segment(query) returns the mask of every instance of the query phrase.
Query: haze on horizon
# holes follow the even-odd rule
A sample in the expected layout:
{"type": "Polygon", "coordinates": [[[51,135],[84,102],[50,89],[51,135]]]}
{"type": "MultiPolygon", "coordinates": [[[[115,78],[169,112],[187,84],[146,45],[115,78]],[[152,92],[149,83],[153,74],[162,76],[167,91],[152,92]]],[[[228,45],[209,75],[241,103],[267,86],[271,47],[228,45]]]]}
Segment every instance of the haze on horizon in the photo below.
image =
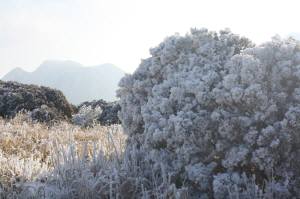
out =
{"type": "Polygon", "coordinates": [[[276,34],[283,36],[293,33],[299,33],[298,20],[300,16],[299,8],[300,2],[296,0],[261,1],[257,0],[248,1],[232,0],[211,0],[207,1],[197,0],[154,0],[150,1],[142,0],[49,0],[0,0],[0,77],[15,67],[20,67],[27,71],[31,71],[38,67],[44,60],[72,60],[87,66],[109,63],[114,64],[127,72],[133,72],[139,64],[141,59],[149,57],[149,48],[157,45],[166,37],[176,33],[185,34],[192,27],[200,28],[204,27],[210,30],[220,30],[228,27],[235,33],[245,36],[257,43],[267,41],[276,34]]]}

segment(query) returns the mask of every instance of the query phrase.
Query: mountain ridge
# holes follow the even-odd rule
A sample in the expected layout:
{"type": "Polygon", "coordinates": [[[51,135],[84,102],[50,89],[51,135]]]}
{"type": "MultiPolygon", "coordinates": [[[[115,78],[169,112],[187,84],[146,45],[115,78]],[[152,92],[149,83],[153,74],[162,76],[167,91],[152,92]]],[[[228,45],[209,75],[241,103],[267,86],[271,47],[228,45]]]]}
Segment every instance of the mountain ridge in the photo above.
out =
{"type": "Polygon", "coordinates": [[[119,81],[125,74],[125,72],[114,65],[109,63],[91,66],[83,66],[82,64],[68,60],[64,61],[52,60],[46,60],[38,68],[31,72],[26,71],[19,67],[15,68],[2,77],[1,79],[5,81],[14,81],[26,84],[35,84],[41,86],[48,86],[62,91],[70,102],[74,104],[79,104],[85,101],[89,101],[101,99],[108,101],[112,101],[116,100],[115,91],[117,90],[119,81]]]}

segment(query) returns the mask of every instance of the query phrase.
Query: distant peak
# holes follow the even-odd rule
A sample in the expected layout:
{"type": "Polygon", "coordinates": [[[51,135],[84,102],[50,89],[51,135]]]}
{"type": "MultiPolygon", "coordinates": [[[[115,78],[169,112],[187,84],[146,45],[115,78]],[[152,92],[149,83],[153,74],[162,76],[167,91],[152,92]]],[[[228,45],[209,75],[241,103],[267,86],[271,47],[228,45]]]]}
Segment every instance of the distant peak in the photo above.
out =
{"type": "Polygon", "coordinates": [[[83,66],[79,63],[73,61],[67,60],[45,60],[36,70],[36,71],[47,70],[54,70],[52,69],[59,70],[65,68],[78,68],[83,66]]]}
{"type": "Polygon", "coordinates": [[[72,65],[83,66],[79,63],[74,61],[68,60],[45,60],[40,66],[40,67],[47,66],[63,65],[72,65]]]}
{"type": "Polygon", "coordinates": [[[17,67],[13,69],[12,70],[2,77],[2,79],[6,81],[9,80],[22,77],[27,74],[28,74],[28,72],[19,67],[17,67]]]}
{"type": "Polygon", "coordinates": [[[23,69],[19,67],[17,67],[11,70],[11,71],[7,73],[7,75],[14,74],[21,74],[26,73],[28,72],[23,69]]]}
{"type": "Polygon", "coordinates": [[[94,66],[91,66],[91,68],[98,68],[102,69],[100,68],[104,69],[102,68],[110,69],[114,69],[124,73],[126,72],[124,71],[120,68],[113,64],[109,63],[105,63],[103,64],[98,65],[94,66]]]}
{"type": "Polygon", "coordinates": [[[10,71],[14,73],[17,72],[27,72],[25,70],[19,67],[17,67],[13,69],[10,71]]]}

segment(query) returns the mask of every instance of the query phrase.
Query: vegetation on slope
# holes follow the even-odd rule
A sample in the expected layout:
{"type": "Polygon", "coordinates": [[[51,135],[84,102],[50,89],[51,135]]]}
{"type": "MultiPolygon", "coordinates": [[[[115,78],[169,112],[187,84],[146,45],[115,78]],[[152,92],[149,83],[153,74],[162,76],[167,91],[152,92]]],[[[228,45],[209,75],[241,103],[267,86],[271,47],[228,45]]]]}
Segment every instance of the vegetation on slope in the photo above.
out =
{"type": "Polygon", "coordinates": [[[6,82],[0,81],[0,116],[7,118],[12,118],[16,116],[20,111],[26,111],[31,112],[32,119],[43,122],[47,122],[53,120],[59,121],[62,120],[68,120],[72,118],[73,108],[66,99],[62,92],[57,90],[46,87],[38,87],[40,86],[22,84],[15,82],[6,82]]]}

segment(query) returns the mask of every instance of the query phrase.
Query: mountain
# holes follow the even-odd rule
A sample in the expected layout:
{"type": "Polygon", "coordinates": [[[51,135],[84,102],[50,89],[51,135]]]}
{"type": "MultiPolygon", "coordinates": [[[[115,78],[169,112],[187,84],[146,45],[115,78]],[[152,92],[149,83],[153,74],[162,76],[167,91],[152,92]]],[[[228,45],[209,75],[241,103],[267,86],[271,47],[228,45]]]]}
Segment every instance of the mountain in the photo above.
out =
{"type": "Polygon", "coordinates": [[[107,101],[112,101],[116,100],[116,96],[115,92],[118,88],[118,82],[125,74],[122,70],[111,64],[105,64],[89,67],[85,67],[78,63],[71,61],[44,61],[34,72],[27,72],[20,68],[15,68],[1,79],[7,81],[14,81],[26,84],[34,84],[42,86],[46,86],[61,90],[72,104],[78,104],[85,101],[90,101],[99,99],[103,99],[107,101]]]}

